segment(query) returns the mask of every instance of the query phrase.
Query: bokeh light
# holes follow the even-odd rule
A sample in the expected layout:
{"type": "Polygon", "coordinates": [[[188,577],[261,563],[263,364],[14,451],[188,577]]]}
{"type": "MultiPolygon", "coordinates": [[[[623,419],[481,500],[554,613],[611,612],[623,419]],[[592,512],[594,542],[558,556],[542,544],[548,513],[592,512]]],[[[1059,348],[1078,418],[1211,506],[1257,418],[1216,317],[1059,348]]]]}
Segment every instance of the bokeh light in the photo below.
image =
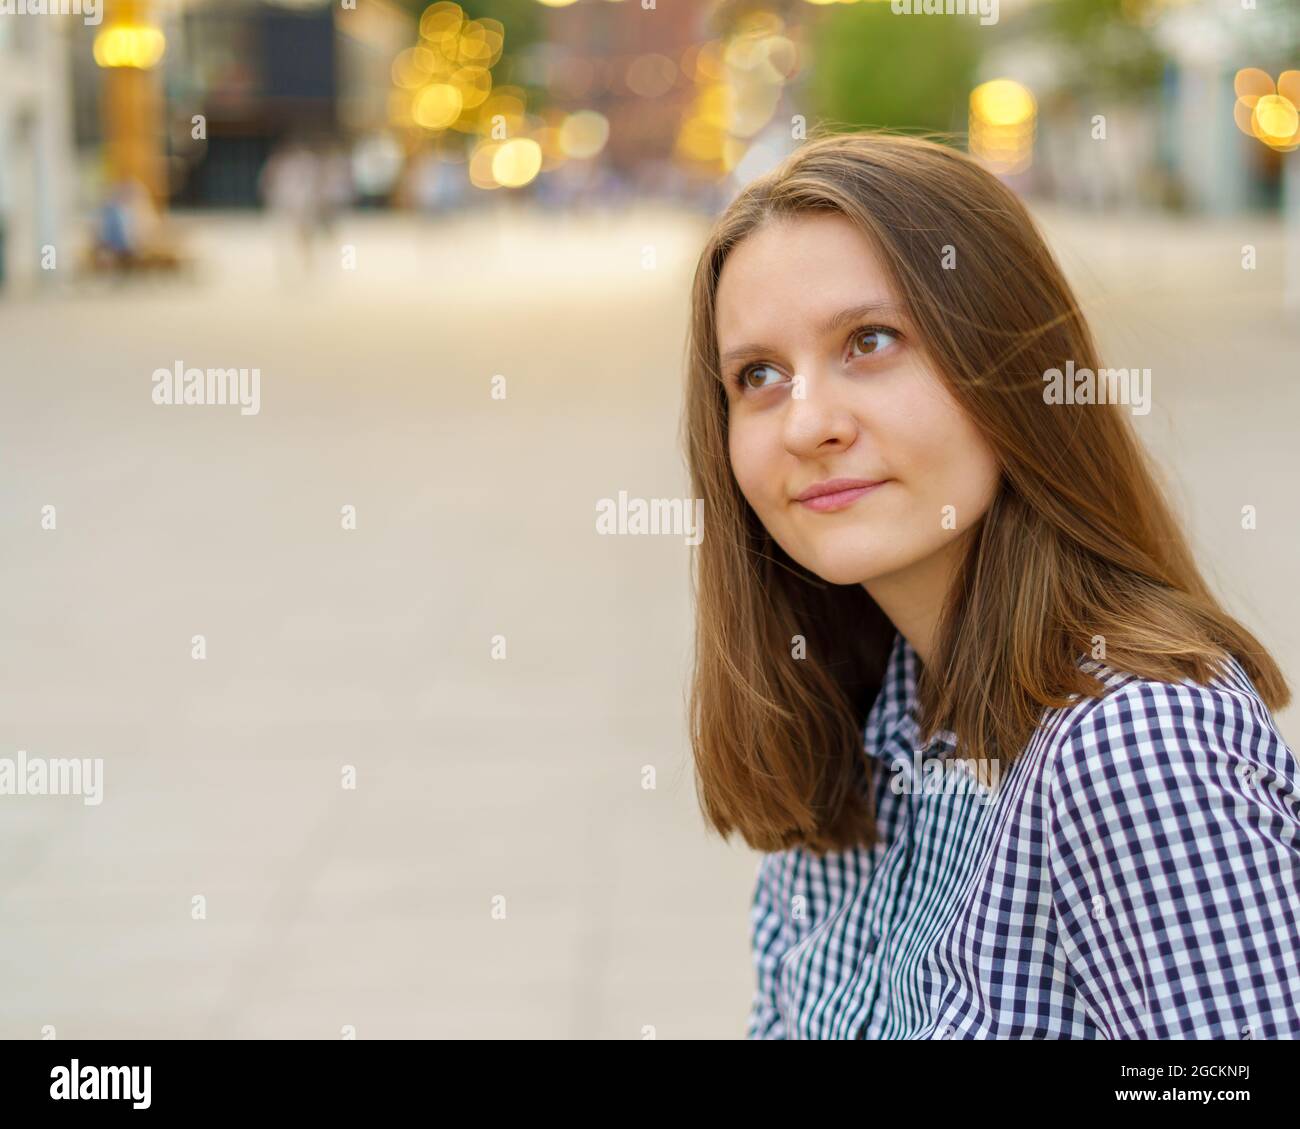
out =
{"type": "Polygon", "coordinates": [[[1239,70],[1234,77],[1234,90],[1237,96],[1233,112],[1234,122],[1240,130],[1278,152],[1289,152],[1300,147],[1300,71],[1290,70],[1281,73],[1276,83],[1266,71],[1252,67],[1239,70]]]}
{"type": "Polygon", "coordinates": [[[1005,175],[1022,172],[1031,165],[1037,114],[1036,99],[1025,85],[1010,79],[995,79],[979,85],[971,92],[969,106],[969,152],[993,171],[1005,175]]]}
{"type": "Polygon", "coordinates": [[[587,110],[574,113],[566,116],[559,129],[559,140],[561,151],[571,158],[591,158],[604,148],[609,136],[609,123],[605,116],[596,111],[587,110]]]}
{"type": "Polygon", "coordinates": [[[93,56],[99,66],[105,68],[124,68],[145,69],[152,68],[160,62],[165,52],[166,41],[163,32],[157,27],[141,25],[118,24],[106,27],[97,34],[93,44],[93,56]]]}

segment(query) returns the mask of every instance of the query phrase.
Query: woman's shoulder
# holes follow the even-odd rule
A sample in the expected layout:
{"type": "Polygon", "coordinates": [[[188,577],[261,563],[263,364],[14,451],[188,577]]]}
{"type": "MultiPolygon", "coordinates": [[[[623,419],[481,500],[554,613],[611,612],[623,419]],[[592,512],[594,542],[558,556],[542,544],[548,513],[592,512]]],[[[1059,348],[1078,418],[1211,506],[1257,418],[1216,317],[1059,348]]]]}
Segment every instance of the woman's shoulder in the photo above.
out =
{"type": "Polygon", "coordinates": [[[1292,820],[1300,819],[1300,765],[1241,664],[1229,655],[1219,666],[1217,675],[1204,684],[1189,679],[1173,682],[1140,677],[1090,659],[1079,664],[1103,685],[1099,697],[1081,697],[1044,721],[1051,786],[1057,796],[1073,793],[1146,808],[1186,806],[1193,797],[1203,805],[1212,792],[1258,786],[1266,778],[1272,782],[1275,797],[1292,820]]]}
{"type": "Polygon", "coordinates": [[[1121,1038],[1232,1037],[1255,1030],[1262,1037],[1296,1037],[1300,981],[1295,895],[1300,885],[1300,771],[1269,710],[1238,663],[1231,659],[1210,682],[1164,682],[1105,671],[1103,696],[1074,703],[1064,714],[1043,796],[1041,829],[1055,917],[1076,980],[1103,1009],[1121,1038]]]}

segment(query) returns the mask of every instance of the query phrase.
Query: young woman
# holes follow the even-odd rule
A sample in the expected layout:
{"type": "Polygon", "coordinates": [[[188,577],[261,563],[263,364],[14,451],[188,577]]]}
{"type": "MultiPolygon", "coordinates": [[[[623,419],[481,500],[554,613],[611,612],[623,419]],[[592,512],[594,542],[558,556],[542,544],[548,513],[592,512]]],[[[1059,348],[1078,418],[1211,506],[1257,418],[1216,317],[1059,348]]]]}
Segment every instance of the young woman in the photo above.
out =
{"type": "Polygon", "coordinates": [[[1018,198],[976,163],[942,145],[878,134],[819,137],[745,189],[715,224],[695,274],[686,428],[695,497],[705,500],[706,534],[696,554],[698,626],[691,712],[699,796],[710,826],[762,850],[750,917],[757,981],[748,1037],[1274,1038],[1300,1036],[1300,768],[1269,713],[1290,699],[1282,674],[1256,638],[1226,612],[1204,582],[1128,422],[1128,407],[1045,394],[1051,370],[1099,371],[1096,346],[1066,282],[1018,198]]]}

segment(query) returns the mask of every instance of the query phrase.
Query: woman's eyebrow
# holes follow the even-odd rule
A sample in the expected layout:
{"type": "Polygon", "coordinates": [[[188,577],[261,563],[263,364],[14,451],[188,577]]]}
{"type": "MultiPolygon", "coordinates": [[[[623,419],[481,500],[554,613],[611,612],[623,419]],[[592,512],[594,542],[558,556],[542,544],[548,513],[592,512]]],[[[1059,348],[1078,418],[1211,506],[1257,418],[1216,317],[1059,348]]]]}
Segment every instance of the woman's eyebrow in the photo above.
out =
{"type": "Polygon", "coordinates": [[[880,300],[866,303],[842,310],[826,319],[817,327],[820,334],[828,334],[850,322],[872,317],[883,316],[903,317],[903,312],[897,304],[886,300],[880,300]]]}
{"type": "MultiPolygon", "coordinates": [[[[847,324],[862,319],[884,316],[903,318],[903,312],[897,304],[889,301],[873,301],[840,310],[823,321],[816,328],[819,335],[825,336],[847,324]]],[[[747,357],[767,355],[777,351],[771,347],[757,343],[747,343],[728,350],[719,358],[722,365],[747,357]]]]}

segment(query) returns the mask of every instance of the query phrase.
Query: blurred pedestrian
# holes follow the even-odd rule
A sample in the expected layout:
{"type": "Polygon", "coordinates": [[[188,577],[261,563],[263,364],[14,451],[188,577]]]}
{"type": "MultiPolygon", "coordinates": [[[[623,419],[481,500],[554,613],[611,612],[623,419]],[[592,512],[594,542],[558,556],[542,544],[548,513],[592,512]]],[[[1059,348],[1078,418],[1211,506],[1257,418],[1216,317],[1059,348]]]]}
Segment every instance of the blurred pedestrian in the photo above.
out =
{"type": "Polygon", "coordinates": [[[259,189],[269,211],[280,230],[279,243],[294,246],[290,255],[297,258],[304,273],[310,273],[313,265],[313,242],[323,206],[320,188],[319,159],[305,143],[294,141],[274,152],[268,160],[259,178],[259,189]]]}

